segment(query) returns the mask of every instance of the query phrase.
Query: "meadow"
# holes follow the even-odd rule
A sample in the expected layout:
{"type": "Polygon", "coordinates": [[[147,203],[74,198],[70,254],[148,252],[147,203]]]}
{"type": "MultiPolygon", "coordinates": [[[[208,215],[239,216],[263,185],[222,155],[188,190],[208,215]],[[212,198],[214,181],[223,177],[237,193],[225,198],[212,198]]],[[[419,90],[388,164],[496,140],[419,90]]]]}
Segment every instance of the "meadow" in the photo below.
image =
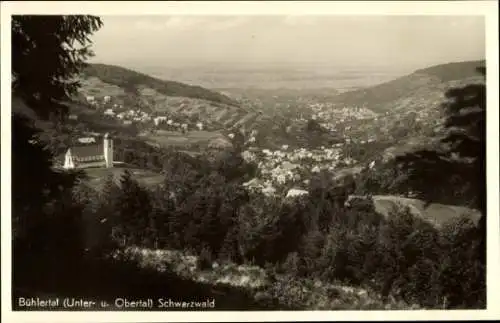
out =
{"type": "Polygon", "coordinates": [[[156,185],[163,183],[163,177],[161,174],[141,168],[135,168],[131,165],[118,164],[113,168],[105,168],[99,167],[91,168],[87,168],[84,170],[87,177],[86,182],[96,189],[102,189],[102,188],[107,177],[111,175],[118,181],[124,173],[126,171],[130,172],[134,179],[138,181],[142,185],[146,187],[153,187],[156,185]]]}
{"type": "Polygon", "coordinates": [[[158,144],[162,147],[178,146],[182,147],[183,146],[197,144],[202,144],[206,145],[212,140],[223,137],[221,131],[190,131],[184,134],[180,132],[176,131],[156,130],[152,132],[139,134],[140,137],[144,138],[148,141],[158,144]]]}

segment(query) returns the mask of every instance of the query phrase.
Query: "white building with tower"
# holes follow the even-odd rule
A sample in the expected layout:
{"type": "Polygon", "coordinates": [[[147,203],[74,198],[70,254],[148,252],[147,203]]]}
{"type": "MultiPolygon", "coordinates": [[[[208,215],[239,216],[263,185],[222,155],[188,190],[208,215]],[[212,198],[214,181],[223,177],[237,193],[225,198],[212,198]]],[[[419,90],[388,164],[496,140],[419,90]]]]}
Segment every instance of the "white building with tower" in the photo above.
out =
{"type": "Polygon", "coordinates": [[[107,132],[104,136],[102,144],[90,144],[77,146],[68,148],[64,156],[63,169],[70,169],[94,167],[99,167],[112,168],[114,161],[113,141],[107,132]]]}

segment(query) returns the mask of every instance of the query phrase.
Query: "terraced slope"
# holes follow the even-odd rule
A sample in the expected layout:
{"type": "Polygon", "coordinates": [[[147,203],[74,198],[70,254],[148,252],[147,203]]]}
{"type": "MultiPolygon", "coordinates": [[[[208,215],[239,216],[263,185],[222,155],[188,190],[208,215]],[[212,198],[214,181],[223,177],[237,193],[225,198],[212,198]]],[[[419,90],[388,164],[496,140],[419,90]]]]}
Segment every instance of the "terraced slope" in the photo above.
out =
{"type": "Polygon", "coordinates": [[[97,100],[101,100],[106,96],[113,97],[113,102],[121,104],[127,108],[143,110],[148,113],[201,120],[211,128],[217,130],[234,126],[243,127],[256,122],[260,114],[256,109],[248,106],[242,106],[238,101],[220,93],[197,86],[171,81],[161,80],[141,73],[117,66],[101,64],[92,64],[82,72],[79,101],[84,104],[86,96],[94,96],[97,100]]]}
{"type": "Polygon", "coordinates": [[[155,78],[148,75],[117,66],[102,64],[90,64],[83,72],[84,78],[90,78],[94,77],[99,79],[104,83],[119,87],[126,92],[135,94],[145,89],[150,89],[166,96],[183,97],[199,99],[231,105],[238,105],[238,103],[226,96],[209,90],[199,86],[194,86],[172,81],[166,81],[155,78]]]}

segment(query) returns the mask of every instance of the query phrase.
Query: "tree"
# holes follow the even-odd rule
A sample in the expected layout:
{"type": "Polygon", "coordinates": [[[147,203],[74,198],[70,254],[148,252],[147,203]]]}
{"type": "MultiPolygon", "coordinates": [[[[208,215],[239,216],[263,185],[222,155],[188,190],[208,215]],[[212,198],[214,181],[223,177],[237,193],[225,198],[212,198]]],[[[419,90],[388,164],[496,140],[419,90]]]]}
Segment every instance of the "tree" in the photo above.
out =
{"type": "Polygon", "coordinates": [[[153,241],[145,241],[152,236],[147,234],[152,230],[155,231],[156,227],[151,227],[152,202],[149,193],[136,182],[127,169],[122,176],[120,183],[120,190],[115,199],[111,201],[112,205],[111,209],[114,211],[112,222],[115,230],[119,232],[119,238],[123,241],[125,246],[129,242],[133,244],[140,244],[153,241]]]}
{"type": "Polygon", "coordinates": [[[73,272],[66,267],[73,265],[71,254],[80,254],[82,246],[78,238],[82,236],[79,215],[81,211],[70,195],[79,174],[58,172],[52,169],[53,155],[37,137],[40,132],[31,119],[51,119],[51,116],[63,116],[67,109],[64,104],[76,91],[78,84],[74,77],[79,71],[91,53],[87,45],[89,41],[88,37],[102,25],[100,18],[87,16],[33,16],[26,15],[12,17],[12,95],[13,99],[12,138],[12,157],[13,239],[14,287],[30,276],[29,270],[26,274],[24,268],[37,267],[42,274],[44,265],[48,265],[53,270],[47,270],[54,275],[54,268],[65,268],[67,272],[73,272]],[[61,255],[61,251],[65,253],[65,257],[51,256],[55,259],[47,259],[47,255],[61,255]],[[76,48],[78,42],[82,47],[76,48]],[[22,116],[21,112],[29,117],[22,116]]]}
{"type": "MultiPolygon", "coordinates": [[[[86,16],[25,16],[13,16],[12,27],[12,87],[13,97],[19,98],[40,117],[49,118],[51,112],[59,112],[64,111],[63,101],[67,100],[75,93],[78,83],[72,80],[91,53],[86,43],[90,34],[98,29],[102,24],[99,18],[86,16]],[[75,42],[79,42],[82,48],[75,49],[75,42]]],[[[12,150],[13,158],[13,194],[15,203],[14,212],[30,209],[35,214],[41,211],[42,205],[47,202],[47,198],[56,198],[48,193],[58,191],[50,185],[58,182],[63,176],[59,176],[50,169],[52,162],[52,156],[50,152],[44,149],[42,142],[32,139],[40,133],[29,120],[17,114],[16,106],[12,106],[14,111],[13,124],[12,150]],[[30,190],[32,194],[26,194],[26,189],[30,190]]]]}
{"type": "MultiPolygon", "coordinates": [[[[443,148],[439,150],[422,150],[399,157],[396,161],[409,172],[409,183],[428,203],[442,201],[457,204],[465,204],[470,207],[477,208],[483,215],[480,221],[478,233],[481,241],[478,252],[485,262],[486,220],[486,91],[486,85],[483,83],[450,89],[446,94],[448,101],[443,104],[447,116],[445,127],[448,131],[446,137],[442,140],[443,148]]],[[[486,71],[483,66],[477,69],[480,74],[484,76],[486,71]]]]}
{"type": "Polygon", "coordinates": [[[465,215],[456,219],[451,220],[445,223],[440,233],[440,244],[443,251],[439,260],[440,266],[440,284],[447,299],[448,306],[454,308],[460,307],[464,308],[476,307],[480,307],[484,308],[486,301],[486,286],[485,265],[478,261],[477,249],[482,240],[476,239],[471,241],[471,237],[477,229],[473,221],[465,215]]]}
{"type": "MultiPolygon", "coordinates": [[[[440,201],[446,198],[448,194],[462,188],[460,199],[456,198],[456,202],[461,200],[471,207],[478,208],[484,215],[486,210],[485,189],[485,151],[486,146],[485,142],[486,92],[485,84],[473,84],[462,87],[450,89],[446,94],[448,101],[443,104],[447,117],[445,127],[448,131],[446,137],[442,140],[443,148],[439,150],[421,150],[398,157],[397,162],[405,167],[409,174],[409,184],[415,187],[420,193],[423,198],[429,201],[440,201]]],[[[481,74],[485,76],[485,68],[477,69],[481,74]]]]}
{"type": "Polygon", "coordinates": [[[25,15],[21,16],[14,16],[12,22],[12,89],[15,94],[20,96],[39,116],[46,118],[55,113],[66,112],[63,102],[75,94],[80,84],[76,78],[80,72],[82,68],[86,66],[85,61],[94,54],[89,47],[91,43],[89,36],[102,27],[101,18],[90,16],[71,16],[55,15],[49,16],[39,15],[35,16],[25,15]]]}
{"type": "MultiPolygon", "coordinates": [[[[441,140],[442,147],[433,150],[429,149],[407,154],[398,158],[396,162],[408,171],[408,184],[419,193],[421,198],[426,199],[428,203],[437,202],[460,204],[478,209],[482,214],[478,227],[474,227],[470,229],[460,228],[449,235],[451,240],[464,242],[467,246],[462,249],[444,253],[450,255],[445,260],[441,260],[443,267],[440,280],[444,288],[444,292],[448,294],[450,306],[456,306],[463,301],[469,306],[485,304],[486,235],[486,135],[486,87],[483,83],[454,88],[446,92],[447,101],[443,105],[447,118],[444,126],[447,131],[445,138],[441,140]],[[463,300],[464,290],[474,293],[473,301],[463,300]],[[459,237],[462,233],[466,231],[466,237],[459,237]],[[454,285],[460,285],[456,288],[450,288],[454,285]]],[[[476,69],[485,77],[485,67],[476,69]]]]}

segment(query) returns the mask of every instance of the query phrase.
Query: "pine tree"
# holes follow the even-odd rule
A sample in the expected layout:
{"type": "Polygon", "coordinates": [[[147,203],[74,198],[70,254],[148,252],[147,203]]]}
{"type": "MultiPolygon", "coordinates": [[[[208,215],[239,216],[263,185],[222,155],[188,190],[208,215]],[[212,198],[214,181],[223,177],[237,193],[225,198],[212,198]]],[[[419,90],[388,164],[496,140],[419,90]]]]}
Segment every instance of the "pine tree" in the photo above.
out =
{"type": "MultiPolygon", "coordinates": [[[[456,201],[461,201],[471,207],[475,207],[484,214],[486,210],[485,189],[485,154],[486,146],[485,134],[486,126],[485,122],[486,112],[486,89],[485,84],[473,84],[449,90],[446,94],[448,100],[443,106],[447,115],[445,126],[448,130],[447,136],[442,140],[443,150],[420,150],[400,157],[396,160],[409,172],[409,184],[417,189],[425,200],[432,201],[439,201],[447,197],[441,192],[450,193],[459,190],[462,196],[455,196],[456,201]]],[[[478,71],[485,76],[485,69],[481,67],[478,71]]]]}
{"type": "Polygon", "coordinates": [[[90,49],[91,41],[88,37],[101,28],[102,24],[100,18],[92,16],[38,15],[23,15],[12,17],[12,91],[24,100],[28,106],[34,110],[40,117],[47,118],[54,114],[59,115],[67,110],[63,102],[76,93],[79,83],[76,77],[85,65],[85,61],[94,54],[90,49]]]}
{"type": "MultiPolygon", "coordinates": [[[[47,119],[52,113],[60,114],[64,109],[62,102],[67,100],[75,93],[78,83],[72,80],[83,65],[90,52],[86,45],[89,41],[88,36],[98,29],[102,24],[99,18],[86,16],[34,16],[25,15],[12,17],[12,96],[24,103],[40,117],[47,119]],[[75,42],[79,42],[84,48],[75,49],[75,42]]],[[[14,224],[22,223],[25,228],[32,219],[41,219],[44,212],[43,207],[50,201],[57,200],[58,193],[72,187],[75,178],[57,173],[52,170],[52,153],[45,149],[43,143],[36,139],[40,132],[35,126],[33,122],[17,113],[17,103],[13,106],[12,143],[12,174],[13,214],[14,224]],[[61,187],[64,182],[68,186],[61,187]]]]}
{"type": "MultiPolygon", "coordinates": [[[[419,192],[421,197],[430,203],[443,201],[455,204],[461,204],[478,209],[482,214],[477,232],[477,236],[481,242],[478,247],[478,254],[484,263],[486,247],[486,119],[486,84],[479,83],[451,89],[445,94],[448,100],[443,106],[447,115],[445,127],[448,131],[446,136],[442,141],[444,148],[440,150],[422,150],[399,157],[396,161],[408,171],[409,185],[419,192]]],[[[478,72],[485,77],[486,71],[485,67],[478,67],[478,72]]]]}
{"type": "Polygon", "coordinates": [[[124,244],[143,244],[146,240],[148,230],[150,222],[150,216],[152,212],[152,208],[151,199],[148,192],[138,184],[136,180],[132,178],[130,173],[127,169],[121,178],[120,185],[121,190],[113,204],[115,215],[115,222],[121,233],[121,238],[124,244]]]}
{"type": "Polygon", "coordinates": [[[84,246],[81,216],[82,210],[71,194],[79,174],[57,172],[52,169],[54,151],[50,151],[42,141],[43,137],[31,119],[50,119],[54,116],[62,117],[67,110],[64,104],[76,91],[78,84],[73,78],[79,72],[90,52],[86,46],[89,42],[88,37],[101,26],[100,18],[85,16],[34,16],[25,15],[12,17],[12,124],[12,178],[13,262],[13,287],[32,281],[32,268],[36,268],[40,278],[35,283],[47,282],[48,285],[63,284],[74,277],[74,269],[78,268],[78,260],[84,246]],[[75,42],[79,42],[83,48],[77,49],[75,42]]]}

